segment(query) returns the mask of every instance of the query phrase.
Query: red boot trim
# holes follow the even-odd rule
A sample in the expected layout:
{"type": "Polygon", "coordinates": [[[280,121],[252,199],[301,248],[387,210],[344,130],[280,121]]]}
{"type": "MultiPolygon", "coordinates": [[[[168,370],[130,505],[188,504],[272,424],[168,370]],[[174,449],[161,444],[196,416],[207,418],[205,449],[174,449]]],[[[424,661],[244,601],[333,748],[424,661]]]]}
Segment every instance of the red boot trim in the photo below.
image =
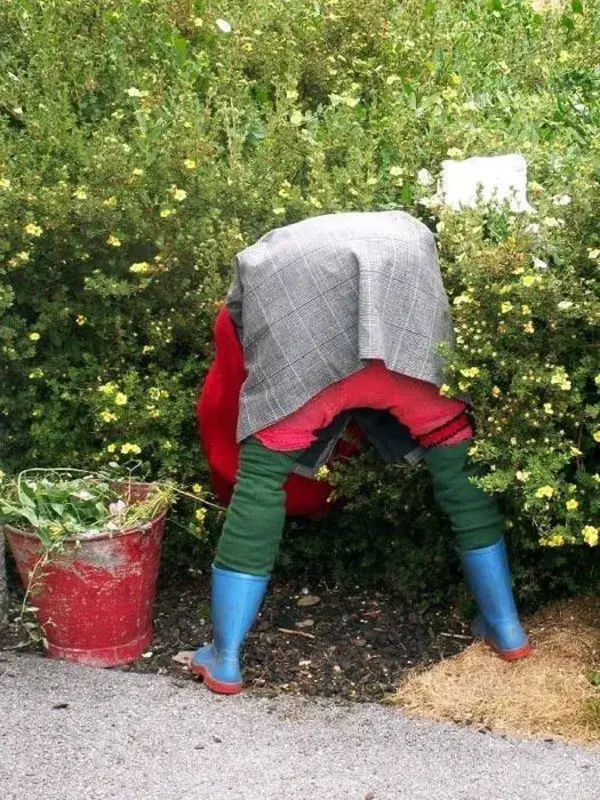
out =
{"type": "Polygon", "coordinates": [[[209,674],[203,666],[195,666],[190,664],[190,670],[192,674],[202,679],[207,688],[216,693],[227,695],[234,695],[239,693],[242,691],[243,687],[242,683],[225,683],[214,680],[209,674]]]}
{"type": "Polygon", "coordinates": [[[488,646],[503,660],[509,662],[513,662],[530,656],[534,653],[532,645],[528,642],[518,649],[507,651],[503,651],[494,645],[487,637],[485,640],[488,646]]]}

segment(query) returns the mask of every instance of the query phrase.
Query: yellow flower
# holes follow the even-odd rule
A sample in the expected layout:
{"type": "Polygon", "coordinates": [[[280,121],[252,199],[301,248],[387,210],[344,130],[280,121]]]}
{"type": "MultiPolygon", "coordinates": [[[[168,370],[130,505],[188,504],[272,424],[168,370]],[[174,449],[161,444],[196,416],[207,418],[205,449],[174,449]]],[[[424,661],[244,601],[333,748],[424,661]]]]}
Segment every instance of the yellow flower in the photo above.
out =
{"type": "Polygon", "coordinates": [[[121,446],[121,454],[141,454],[141,448],[136,444],[132,443],[126,443],[121,446]]]}
{"type": "Polygon", "coordinates": [[[118,419],[118,415],[115,413],[108,410],[103,410],[99,416],[104,422],[109,423],[118,419]]]}
{"type": "Polygon", "coordinates": [[[524,332],[528,334],[532,334],[535,332],[535,328],[531,320],[530,319],[523,327],[524,332]]]}
{"type": "Polygon", "coordinates": [[[561,389],[565,391],[570,390],[572,385],[568,375],[564,369],[560,369],[551,376],[551,385],[558,385],[561,389]]]}
{"type": "Polygon", "coordinates": [[[195,517],[196,521],[202,524],[205,522],[205,517],[206,519],[207,512],[205,508],[200,508],[195,511],[195,517]]]}
{"type": "Polygon", "coordinates": [[[5,190],[9,189],[11,185],[11,181],[7,179],[0,179],[0,188],[5,190]]]}
{"type": "Polygon", "coordinates": [[[131,87],[126,90],[126,92],[130,98],[140,98],[147,97],[149,93],[147,90],[140,90],[135,87],[131,87]]]}
{"type": "Polygon", "coordinates": [[[568,511],[573,511],[578,509],[579,505],[578,501],[574,499],[569,499],[566,504],[566,507],[568,511]]]}
{"type": "Polygon", "coordinates": [[[500,309],[502,314],[504,314],[509,313],[513,308],[513,304],[509,301],[502,303],[500,309]]]}
{"type": "Polygon", "coordinates": [[[88,196],[86,190],[82,187],[78,187],[73,194],[74,199],[83,200],[87,199],[88,196]]]}
{"type": "Polygon", "coordinates": [[[194,159],[186,158],[183,163],[185,168],[189,170],[195,170],[197,166],[196,162],[194,159]]]}
{"type": "Polygon", "coordinates": [[[202,494],[203,488],[200,484],[197,483],[192,486],[192,489],[193,493],[198,494],[202,494]]]}
{"type": "Polygon", "coordinates": [[[597,546],[599,537],[599,532],[597,528],[590,525],[586,525],[582,530],[582,535],[585,542],[590,546],[597,546]]]}
{"type": "Polygon", "coordinates": [[[390,168],[389,173],[392,177],[400,177],[404,174],[404,170],[401,166],[395,165],[390,168]]]}
{"type": "Polygon", "coordinates": [[[128,403],[128,399],[127,395],[121,392],[118,392],[115,397],[115,404],[119,406],[122,406],[128,403]]]}
{"type": "Polygon", "coordinates": [[[140,274],[144,274],[148,272],[151,266],[148,262],[137,262],[132,264],[129,271],[133,273],[140,274]]]}
{"type": "Polygon", "coordinates": [[[75,320],[76,324],[80,326],[81,326],[85,325],[87,321],[86,317],[82,315],[78,315],[75,320]]]}
{"type": "Polygon", "coordinates": [[[544,499],[542,498],[550,499],[554,496],[554,489],[547,485],[540,488],[536,491],[535,496],[539,499],[544,499]]]}
{"type": "Polygon", "coordinates": [[[177,186],[173,185],[170,190],[170,192],[176,201],[181,202],[186,199],[187,195],[186,191],[177,187],[177,186]]]}
{"type": "Polygon", "coordinates": [[[442,396],[446,397],[450,397],[451,395],[451,387],[447,384],[442,384],[442,385],[439,389],[439,394],[442,396]]]}
{"type": "Polygon", "coordinates": [[[600,429],[596,431],[595,431],[593,435],[593,439],[597,442],[600,443],[600,429]]]}
{"type": "Polygon", "coordinates": [[[527,305],[522,305],[521,308],[521,313],[524,315],[529,315],[533,312],[531,312],[531,308],[527,305]]]}
{"type": "Polygon", "coordinates": [[[460,374],[466,377],[472,378],[477,376],[480,372],[479,368],[475,367],[470,367],[472,368],[467,368],[460,370],[460,374]]]}
{"type": "Polygon", "coordinates": [[[132,175],[136,176],[137,177],[141,176],[145,173],[144,172],[141,168],[134,168],[132,171],[132,175]]]}
{"type": "Polygon", "coordinates": [[[108,244],[116,248],[121,246],[121,241],[115,236],[111,234],[108,238],[107,241],[108,244]]]}
{"type": "Polygon", "coordinates": [[[461,380],[458,384],[459,389],[464,392],[468,390],[470,388],[471,384],[469,381],[465,381],[461,380]]]}
{"type": "Polygon", "coordinates": [[[532,287],[535,283],[539,282],[539,278],[536,276],[531,275],[527,275],[522,278],[522,284],[526,287],[532,287]]]}
{"type": "Polygon", "coordinates": [[[21,251],[16,254],[16,258],[20,261],[24,263],[28,262],[30,259],[29,253],[25,251],[21,251]]]}
{"type": "Polygon", "coordinates": [[[522,471],[520,470],[516,472],[516,476],[517,480],[523,483],[524,483],[528,481],[531,475],[532,474],[528,471],[522,471]]]}
{"type": "Polygon", "coordinates": [[[174,214],[176,212],[172,209],[168,208],[163,208],[160,212],[160,217],[162,218],[166,218],[174,214]]]}
{"type": "Polygon", "coordinates": [[[541,541],[541,545],[549,547],[559,547],[563,545],[565,541],[564,536],[560,535],[561,534],[557,534],[549,538],[541,541]]]}
{"type": "Polygon", "coordinates": [[[32,341],[38,341],[40,338],[40,334],[37,332],[31,332],[29,335],[29,339],[32,341]]]}
{"type": "Polygon", "coordinates": [[[544,412],[549,415],[553,414],[553,408],[551,403],[545,403],[543,409],[544,407],[544,412]]]}
{"type": "Polygon", "coordinates": [[[501,394],[501,390],[498,386],[494,386],[492,390],[491,389],[491,394],[496,398],[498,398],[501,394]]]}
{"type": "Polygon", "coordinates": [[[109,382],[99,387],[98,391],[106,395],[112,395],[116,391],[117,387],[113,382],[109,382]]]}
{"type": "Polygon", "coordinates": [[[453,301],[453,306],[459,306],[465,304],[473,304],[473,299],[471,295],[467,293],[463,293],[463,294],[456,296],[453,301]]]}
{"type": "Polygon", "coordinates": [[[110,443],[106,448],[109,453],[114,453],[116,450],[116,446],[114,443],[110,443]]]}
{"type": "Polygon", "coordinates": [[[103,201],[103,205],[110,208],[114,208],[117,204],[117,198],[113,195],[103,201]]]}
{"type": "Polygon", "coordinates": [[[24,229],[26,233],[32,236],[37,237],[41,236],[42,232],[42,228],[38,225],[33,223],[28,223],[24,229]]]}
{"type": "Polygon", "coordinates": [[[316,479],[322,481],[326,481],[331,473],[329,469],[326,465],[322,465],[319,469],[316,474],[316,479]]]}

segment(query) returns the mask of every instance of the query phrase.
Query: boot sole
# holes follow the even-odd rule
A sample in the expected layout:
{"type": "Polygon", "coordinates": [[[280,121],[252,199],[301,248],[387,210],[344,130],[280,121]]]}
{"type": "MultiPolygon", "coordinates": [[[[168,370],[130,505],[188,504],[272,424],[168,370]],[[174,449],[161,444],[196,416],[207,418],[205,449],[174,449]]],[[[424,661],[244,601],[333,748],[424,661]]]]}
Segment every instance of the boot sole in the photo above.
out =
{"type": "Polygon", "coordinates": [[[529,642],[520,648],[509,651],[502,651],[487,638],[485,638],[486,644],[503,660],[507,662],[512,662],[526,658],[533,654],[533,647],[529,642]]]}
{"type": "Polygon", "coordinates": [[[242,691],[243,687],[241,683],[236,683],[236,684],[220,682],[213,679],[204,667],[191,664],[189,668],[191,673],[202,680],[206,687],[215,693],[227,695],[234,695],[239,693],[242,691]]]}

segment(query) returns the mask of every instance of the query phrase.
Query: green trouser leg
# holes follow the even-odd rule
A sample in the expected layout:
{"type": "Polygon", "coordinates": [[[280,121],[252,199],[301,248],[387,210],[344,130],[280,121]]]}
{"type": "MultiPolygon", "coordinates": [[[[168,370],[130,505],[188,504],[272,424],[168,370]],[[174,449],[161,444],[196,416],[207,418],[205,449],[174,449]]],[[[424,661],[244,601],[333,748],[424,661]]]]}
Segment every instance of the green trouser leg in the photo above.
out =
{"type": "Polygon", "coordinates": [[[497,653],[506,661],[514,661],[528,656],[533,651],[520,622],[512,590],[511,577],[503,534],[503,519],[496,499],[471,483],[470,479],[481,474],[481,469],[469,463],[468,456],[471,440],[455,445],[433,448],[426,453],[425,458],[432,474],[436,499],[441,508],[449,515],[460,553],[462,566],[478,607],[478,615],[473,624],[474,635],[484,637],[497,653]]]}
{"type": "Polygon", "coordinates": [[[254,575],[265,576],[271,573],[277,556],[285,520],[285,494],[283,487],[295,464],[299,452],[284,453],[269,450],[253,438],[242,443],[239,469],[231,503],[228,510],[218,546],[214,565],[222,569],[254,575]]]}
{"type": "Polygon", "coordinates": [[[469,479],[481,475],[481,469],[476,465],[469,463],[468,452],[473,443],[470,439],[455,445],[434,447],[425,452],[425,460],[433,479],[435,498],[440,507],[450,518],[452,528],[460,551],[465,552],[489,546],[499,541],[503,535],[503,520],[497,499],[473,484],[469,479]]]}

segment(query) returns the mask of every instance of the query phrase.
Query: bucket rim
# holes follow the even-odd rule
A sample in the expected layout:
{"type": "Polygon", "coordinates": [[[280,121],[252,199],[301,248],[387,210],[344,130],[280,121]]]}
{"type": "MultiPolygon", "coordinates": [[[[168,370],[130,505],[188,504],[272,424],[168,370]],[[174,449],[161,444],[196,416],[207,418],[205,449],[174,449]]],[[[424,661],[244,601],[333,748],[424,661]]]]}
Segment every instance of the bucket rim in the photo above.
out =
{"type": "MultiPolygon", "coordinates": [[[[71,534],[63,538],[63,542],[73,543],[77,541],[81,543],[97,541],[105,539],[113,539],[118,538],[136,533],[146,532],[166,517],[168,510],[168,506],[158,515],[145,523],[139,524],[133,527],[117,529],[113,531],[102,530],[95,533],[88,533],[84,532],[77,534],[71,534]]],[[[26,537],[26,538],[41,541],[38,533],[32,528],[22,528],[5,522],[0,528],[7,533],[11,533],[26,537]]],[[[156,482],[132,481],[114,481],[114,486],[123,486],[152,487],[156,482]]]]}
{"type": "MultiPolygon", "coordinates": [[[[72,534],[64,537],[62,541],[70,543],[78,541],[82,543],[97,541],[104,539],[113,539],[136,533],[146,532],[166,517],[167,508],[160,515],[147,522],[131,528],[119,529],[112,531],[100,531],[97,533],[88,533],[72,534]]],[[[39,541],[41,541],[40,536],[33,529],[19,528],[6,523],[2,526],[5,532],[15,534],[39,541]]]]}

